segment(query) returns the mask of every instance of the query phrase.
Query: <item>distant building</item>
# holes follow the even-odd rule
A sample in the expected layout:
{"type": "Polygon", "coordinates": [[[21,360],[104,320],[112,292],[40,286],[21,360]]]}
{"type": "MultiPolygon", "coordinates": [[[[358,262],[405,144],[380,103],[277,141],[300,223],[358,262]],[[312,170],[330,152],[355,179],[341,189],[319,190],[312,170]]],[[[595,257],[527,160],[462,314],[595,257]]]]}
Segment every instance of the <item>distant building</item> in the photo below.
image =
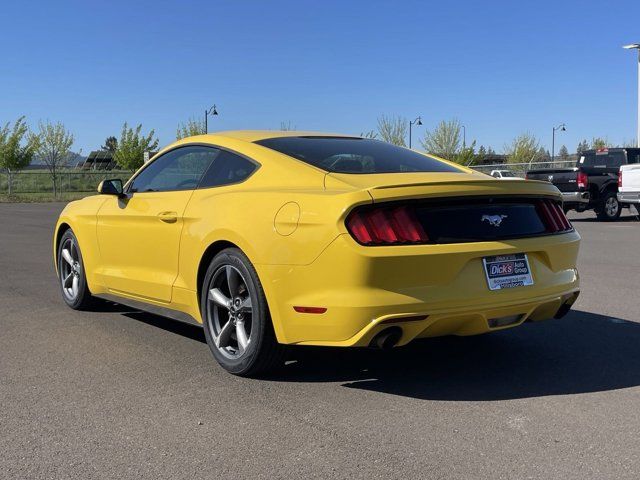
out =
{"type": "Polygon", "coordinates": [[[92,151],[82,164],[79,164],[78,167],[84,170],[110,170],[116,167],[116,163],[113,157],[113,153],[109,151],[103,150],[99,150],[97,151],[92,151]]]}
{"type": "Polygon", "coordinates": [[[507,156],[500,154],[487,154],[483,159],[474,161],[473,165],[492,165],[503,164],[507,163],[507,156]]]}

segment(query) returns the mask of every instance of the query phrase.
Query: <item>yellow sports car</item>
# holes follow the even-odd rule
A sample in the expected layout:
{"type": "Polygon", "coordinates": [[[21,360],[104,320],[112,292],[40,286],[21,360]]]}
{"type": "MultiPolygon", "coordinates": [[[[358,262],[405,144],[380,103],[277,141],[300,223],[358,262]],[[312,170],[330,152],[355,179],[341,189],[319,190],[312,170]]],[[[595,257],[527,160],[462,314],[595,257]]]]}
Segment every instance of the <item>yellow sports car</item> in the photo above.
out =
{"type": "Polygon", "coordinates": [[[236,131],[190,137],[176,142],[158,153],[123,185],[121,180],[105,180],[98,188],[99,194],[70,203],[61,214],[54,233],[54,258],[64,300],[71,308],[82,309],[99,297],[202,325],[214,358],[228,371],[240,375],[258,375],[282,361],[283,344],[388,347],[403,345],[416,338],[446,335],[474,335],[565,315],[580,293],[576,262],[580,238],[563,213],[560,192],[550,183],[520,180],[504,182],[447,161],[372,139],[310,132],[236,131]]]}

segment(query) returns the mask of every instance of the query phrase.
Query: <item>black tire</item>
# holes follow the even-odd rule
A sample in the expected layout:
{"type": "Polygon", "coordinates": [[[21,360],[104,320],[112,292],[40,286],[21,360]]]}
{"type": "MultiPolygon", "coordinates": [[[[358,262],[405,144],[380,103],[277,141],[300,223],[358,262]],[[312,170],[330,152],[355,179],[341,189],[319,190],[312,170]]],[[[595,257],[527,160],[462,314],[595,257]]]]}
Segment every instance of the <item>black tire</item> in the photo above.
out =
{"type": "Polygon", "coordinates": [[[58,279],[63,299],[70,308],[77,310],[83,310],[88,308],[94,304],[94,300],[88,287],[83,259],[79,244],[76,237],[70,228],[63,233],[58,245],[57,260],[58,279]],[[70,257],[65,253],[65,249],[72,256],[70,257]],[[72,263],[68,262],[71,258],[72,263]]]}
{"type": "Polygon", "coordinates": [[[283,364],[285,347],[277,342],[264,292],[254,267],[244,253],[236,248],[228,248],[216,255],[210,263],[203,281],[200,303],[206,341],[214,357],[221,366],[230,373],[240,376],[253,377],[272,371],[283,364]],[[217,295],[209,294],[213,289],[217,295]],[[232,293],[232,283],[236,291],[232,293]]]}
{"type": "Polygon", "coordinates": [[[622,207],[617,198],[616,192],[611,191],[606,193],[600,204],[596,210],[596,214],[599,221],[614,221],[619,219],[621,213],[622,207]]]}

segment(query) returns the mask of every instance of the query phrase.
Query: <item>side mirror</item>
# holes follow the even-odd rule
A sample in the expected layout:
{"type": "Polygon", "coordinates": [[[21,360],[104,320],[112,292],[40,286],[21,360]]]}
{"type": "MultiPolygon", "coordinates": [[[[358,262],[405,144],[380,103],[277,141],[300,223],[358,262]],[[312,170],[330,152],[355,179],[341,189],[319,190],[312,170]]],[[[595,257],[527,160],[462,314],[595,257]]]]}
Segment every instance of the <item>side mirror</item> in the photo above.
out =
{"type": "Polygon", "coordinates": [[[123,184],[121,179],[108,179],[101,182],[100,183],[97,190],[99,194],[114,195],[119,196],[123,195],[123,184]]]}

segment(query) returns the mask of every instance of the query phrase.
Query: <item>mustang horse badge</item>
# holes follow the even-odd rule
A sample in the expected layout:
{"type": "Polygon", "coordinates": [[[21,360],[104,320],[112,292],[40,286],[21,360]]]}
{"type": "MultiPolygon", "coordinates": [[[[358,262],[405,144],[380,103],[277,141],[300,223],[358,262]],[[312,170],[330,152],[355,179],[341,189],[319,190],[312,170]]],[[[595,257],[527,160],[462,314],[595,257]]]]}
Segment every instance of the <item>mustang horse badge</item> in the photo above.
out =
{"type": "Polygon", "coordinates": [[[507,215],[490,215],[484,214],[486,215],[482,215],[481,222],[487,221],[491,226],[499,227],[504,219],[507,218],[507,215]]]}

